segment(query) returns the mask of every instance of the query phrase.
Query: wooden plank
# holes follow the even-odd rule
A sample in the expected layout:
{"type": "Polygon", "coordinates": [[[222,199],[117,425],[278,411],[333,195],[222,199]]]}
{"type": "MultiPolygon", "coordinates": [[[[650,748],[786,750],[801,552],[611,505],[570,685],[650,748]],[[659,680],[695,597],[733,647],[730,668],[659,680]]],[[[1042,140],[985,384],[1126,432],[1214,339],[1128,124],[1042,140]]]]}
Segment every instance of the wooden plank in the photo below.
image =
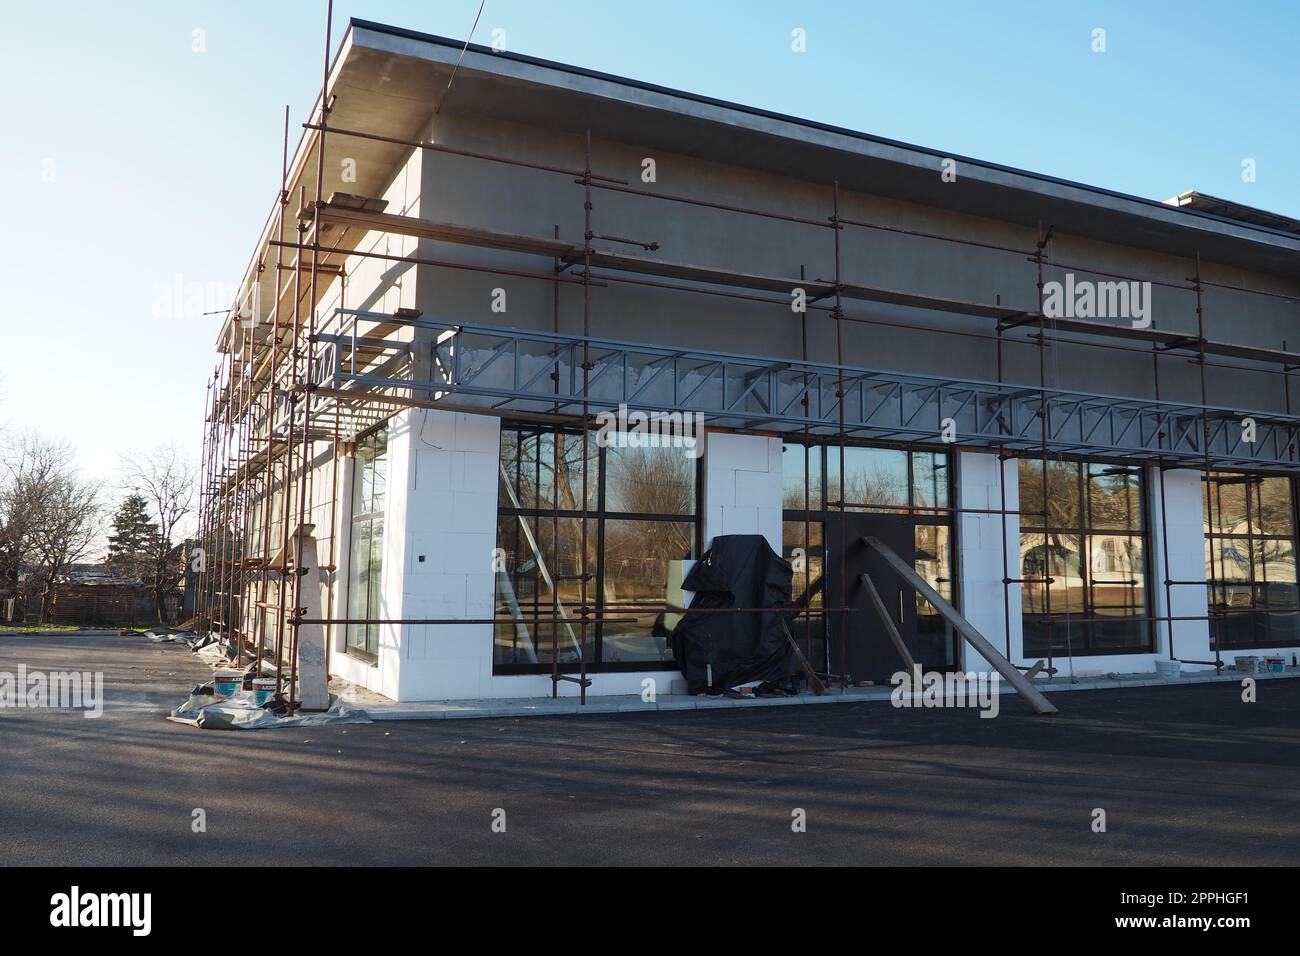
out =
{"type": "Polygon", "coordinates": [[[909,674],[913,672],[916,665],[914,660],[891,619],[880,595],[869,575],[864,573],[860,576],[860,580],[866,587],[870,598],[896,650],[902,659],[909,674]]]}
{"type": "MultiPolygon", "coordinates": [[[[1154,343],[1167,349],[1180,349],[1192,352],[1197,351],[1197,337],[1195,332],[1182,332],[1153,328],[1134,328],[1130,325],[1114,324],[1088,320],[1063,318],[1049,318],[1044,321],[1048,332],[1065,332],[1154,343]]],[[[1201,342],[1205,353],[1267,363],[1300,364],[1300,353],[1275,349],[1231,343],[1207,339],[1201,342]]],[[[1026,327],[1034,329],[1037,321],[1035,316],[1034,323],[1026,327]]]]}
{"type": "Polygon", "coordinates": [[[811,299],[833,294],[834,286],[812,280],[737,272],[609,251],[596,251],[591,258],[593,266],[687,281],[773,292],[789,296],[795,288],[803,288],[811,299]]]}
{"type": "Polygon", "coordinates": [[[914,308],[1001,319],[1007,319],[1023,314],[1023,310],[1002,305],[964,301],[941,297],[910,293],[858,284],[849,283],[843,285],[842,292],[845,297],[914,308]]]}
{"type": "Polygon", "coordinates": [[[561,258],[581,253],[582,248],[563,241],[506,233],[388,213],[368,212],[336,206],[326,203],[321,205],[321,220],[323,224],[346,225],[362,230],[371,230],[439,241],[533,254],[554,258],[561,258]]]}
{"type": "Polygon", "coordinates": [[[826,692],[825,686],[807,660],[793,637],[783,616],[778,613],[778,620],[781,625],[783,632],[795,655],[800,666],[804,673],[815,696],[823,696],[826,692]]]}
{"type": "Polygon", "coordinates": [[[906,562],[875,536],[863,536],[861,540],[883,557],[890,566],[934,606],[944,618],[958,630],[972,647],[994,666],[1001,676],[1010,683],[1039,715],[1058,714],[1057,708],[1006,658],[966,619],[948,602],[941,596],[906,562]]]}

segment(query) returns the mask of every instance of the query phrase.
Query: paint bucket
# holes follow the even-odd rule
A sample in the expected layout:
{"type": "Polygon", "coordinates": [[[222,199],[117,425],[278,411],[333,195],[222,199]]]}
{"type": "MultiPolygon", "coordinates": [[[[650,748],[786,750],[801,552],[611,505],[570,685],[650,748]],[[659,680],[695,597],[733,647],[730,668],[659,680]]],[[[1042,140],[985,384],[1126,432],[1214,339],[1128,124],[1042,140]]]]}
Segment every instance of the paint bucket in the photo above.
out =
{"type": "Polygon", "coordinates": [[[1181,673],[1181,663],[1176,660],[1155,660],[1155,667],[1156,675],[1161,679],[1176,679],[1180,677],[1181,673]]]}
{"type": "Polygon", "coordinates": [[[214,670],[213,675],[213,684],[216,696],[222,698],[229,698],[234,696],[242,687],[244,676],[243,671],[229,670],[214,670]]]}
{"type": "Polygon", "coordinates": [[[260,707],[272,700],[276,694],[277,682],[276,678],[256,678],[252,681],[253,698],[254,704],[260,707]]]}

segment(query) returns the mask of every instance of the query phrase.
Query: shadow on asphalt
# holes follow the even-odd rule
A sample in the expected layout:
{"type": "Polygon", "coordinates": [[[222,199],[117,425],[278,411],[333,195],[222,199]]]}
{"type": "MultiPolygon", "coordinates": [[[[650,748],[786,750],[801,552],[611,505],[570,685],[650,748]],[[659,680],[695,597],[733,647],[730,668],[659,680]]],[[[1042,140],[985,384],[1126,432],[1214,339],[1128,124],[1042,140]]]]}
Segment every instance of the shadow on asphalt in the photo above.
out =
{"type": "Polygon", "coordinates": [[[190,729],[162,718],[207,671],[183,647],[108,636],[0,636],[0,668],[102,670],[109,704],[101,720],[53,710],[0,713],[0,862],[69,864],[428,863],[857,864],[1295,864],[1300,857],[1300,680],[1261,681],[1256,704],[1243,703],[1236,683],[1056,694],[1060,715],[1042,719],[1006,696],[997,719],[981,719],[974,710],[898,710],[883,702],[630,715],[422,721],[226,733],[190,729]],[[807,812],[807,833],[790,830],[795,808],[807,812]],[[492,811],[506,810],[506,833],[491,832],[492,811]],[[193,810],[205,810],[207,831],[192,832],[193,810]],[[1097,808],[1106,811],[1106,833],[1091,830],[1097,808]]]}

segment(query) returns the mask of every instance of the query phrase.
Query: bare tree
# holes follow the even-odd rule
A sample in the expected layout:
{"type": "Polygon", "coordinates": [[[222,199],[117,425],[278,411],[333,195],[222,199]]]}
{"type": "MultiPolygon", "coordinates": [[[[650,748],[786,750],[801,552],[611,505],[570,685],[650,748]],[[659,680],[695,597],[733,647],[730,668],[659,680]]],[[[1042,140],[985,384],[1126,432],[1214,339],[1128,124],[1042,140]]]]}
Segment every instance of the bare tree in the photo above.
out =
{"type": "Polygon", "coordinates": [[[4,444],[3,479],[0,483],[0,587],[10,596],[18,596],[22,567],[26,564],[39,591],[41,620],[48,620],[52,595],[58,581],[73,563],[88,554],[99,530],[99,505],[96,487],[82,480],[76,473],[70,446],[29,431],[14,437],[4,444]]]}
{"type": "Polygon", "coordinates": [[[183,556],[177,560],[171,554],[179,530],[193,511],[197,478],[196,464],[171,441],[142,452],[123,454],[125,481],[131,488],[149,501],[158,529],[157,554],[151,570],[151,583],[159,621],[163,620],[165,596],[177,583],[184,563],[183,556]]]}
{"type": "Polygon", "coordinates": [[[33,536],[31,552],[37,564],[42,570],[41,615],[42,622],[48,621],[53,593],[57,583],[71,565],[87,555],[99,532],[100,505],[96,488],[71,475],[61,475],[54,484],[53,493],[43,504],[42,513],[33,536]]]}
{"type": "Polygon", "coordinates": [[[24,436],[24,440],[5,440],[0,475],[0,600],[17,599],[35,528],[37,513],[36,503],[42,496],[41,489],[47,487],[53,464],[34,447],[35,436],[24,436]]]}

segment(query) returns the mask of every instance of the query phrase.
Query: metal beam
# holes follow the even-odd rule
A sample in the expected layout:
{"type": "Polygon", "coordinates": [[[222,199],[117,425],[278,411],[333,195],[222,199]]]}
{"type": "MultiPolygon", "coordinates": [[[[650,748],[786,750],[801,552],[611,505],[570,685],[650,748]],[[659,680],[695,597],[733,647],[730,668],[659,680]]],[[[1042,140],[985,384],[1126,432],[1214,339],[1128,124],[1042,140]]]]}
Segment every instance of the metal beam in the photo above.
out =
{"type": "Polygon", "coordinates": [[[386,377],[345,367],[335,356],[346,353],[351,337],[326,333],[316,336],[323,386],[346,389],[360,385],[444,393],[463,403],[481,402],[509,412],[588,405],[597,411],[614,410],[621,404],[647,411],[698,413],[719,427],[758,421],[775,430],[832,429],[867,438],[939,442],[944,419],[956,421],[956,444],[976,447],[1033,448],[1050,452],[1140,460],[1183,460],[1191,467],[1255,468],[1293,471],[1300,467],[1300,420],[1299,416],[1156,400],[1142,401],[1104,394],[871,369],[766,356],[690,350],[645,343],[346,310],[338,311],[362,320],[399,322],[427,331],[433,361],[430,370],[417,379],[406,373],[386,377]],[[1246,444],[1228,423],[1249,415],[1257,420],[1260,440],[1246,444]],[[583,351],[594,365],[586,378],[576,372],[583,351]],[[842,424],[837,392],[845,390],[842,424]],[[1201,424],[1208,420],[1216,425],[1207,437],[1201,424]]]}
{"type": "Polygon", "coordinates": [[[889,547],[873,536],[863,536],[861,540],[883,557],[890,566],[935,607],[943,617],[959,631],[971,646],[993,665],[998,672],[1016,689],[1038,715],[1054,715],[1059,711],[1046,697],[965,618],[889,547]]]}

